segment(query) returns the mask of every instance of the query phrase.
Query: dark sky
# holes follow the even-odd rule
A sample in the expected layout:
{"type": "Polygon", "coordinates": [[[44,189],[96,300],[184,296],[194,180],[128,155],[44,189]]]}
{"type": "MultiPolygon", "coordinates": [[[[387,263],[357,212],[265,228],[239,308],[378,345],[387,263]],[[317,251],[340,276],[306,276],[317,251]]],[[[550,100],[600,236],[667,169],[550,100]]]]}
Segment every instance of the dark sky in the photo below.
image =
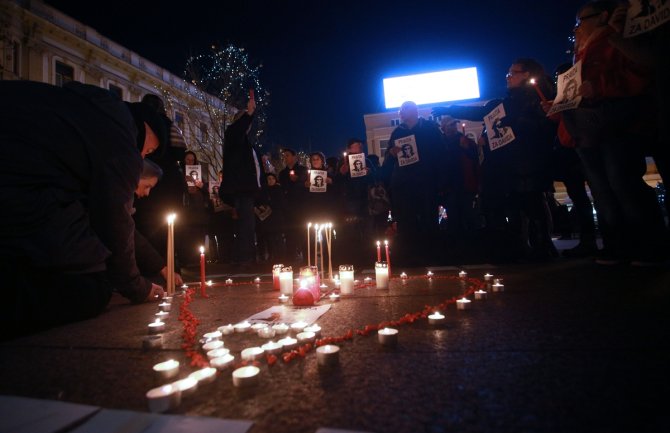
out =
{"type": "Polygon", "coordinates": [[[538,59],[550,73],[560,64],[571,59],[566,54],[576,11],[584,2],[571,0],[550,1],[510,0],[457,2],[411,0],[303,1],[280,0],[264,1],[188,1],[181,4],[154,0],[119,1],[102,4],[88,0],[46,0],[49,4],[179,76],[189,55],[207,53],[209,45],[232,43],[246,49],[252,62],[262,63],[261,82],[271,93],[267,142],[277,145],[324,151],[328,154],[339,154],[349,136],[365,137],[363,114],[384,111],[382,79],[391,76],[473,66],[478,68],[482,99],[504,96],[505,72],[516,57],[532,57],[538,59]]]}

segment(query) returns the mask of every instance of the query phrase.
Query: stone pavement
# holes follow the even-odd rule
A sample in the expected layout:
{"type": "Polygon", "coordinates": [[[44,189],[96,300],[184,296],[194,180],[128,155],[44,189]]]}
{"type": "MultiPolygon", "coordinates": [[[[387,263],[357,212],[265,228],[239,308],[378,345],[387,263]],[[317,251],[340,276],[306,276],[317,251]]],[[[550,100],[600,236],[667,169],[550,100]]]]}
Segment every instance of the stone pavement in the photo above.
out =
{"type": "MultiPolygon", "coordinates": [[[[398,326],[400,340],[395,348],[381,347],[374,332],[340,343],[340,365],[327,369],[318,367],[314,350],[285,364],[281,359],[271,367],[262,359],[258,386],[248,389],[234,388],[229,370],[219,372],[213,383],[201,385],[193,395],[184,396],[180,405],[166,415],[148,414],[145,392],[163,383],[154,378],[152,365],[170,358],[181,361],[180,379],[193,370],[182,347],[182,323],[178,321],[179,308],[172,309],[166,321],[165,345],[161,350],[142,350],[141,344],[157,305],[129,305],[117,297],[102,316],[0,344],[0,395],[32,398],[94,406],[97,415],[119,420],[134,412],[134,421],[117,422],[109,432],[186,431],[312,432],[334,429],[375,432],[670,432],[670,417],[664,403],[670,389],[670,272],[666,269],[597,266],[589,260],[558,260],[548,264],[467,265],[469,276],[481,279],[486,271],[504,279],[505,292],[489,294],[487,301],[474,301],[470,311],[457,311],[453,303],[446,308],[446,325],[435,328],[424,319],[398,326]],[[213,424],[183,424],[184,418],[213,424]]],[[[318,321],[324,336],[338,336],[405,315],[459,296],[465,289],[455,277],[460,267],[433,268],[437,278],[427,280],[424,269],[393,269],[395,275],[404,270],[415,279],[394,279],[388,292],[364,286],[335,304],[318,321]]],[[[267,275],[259,286],[252,283],[251,276],[234,277],[234,285],[211,287],[208,300],[196,296],[189,308],[200,321],[198,335],[244,319],[277,304],[277,292],[272,290],[267,275]]],[[[0,431],[39,431],[26,424],[30,416],[39,418],[47,410],[15,411],[23,399],[0,399],[0,431]]],[[[241,349],[262,344],[265,340],[249,333],[222,337],[238,360],[241,349]]],[[[61,431],[95,431],[83,415],[77,429],[71,425],[61,431]]],[[[220,283],[229,275],[212,265],[207,269],[220,283]]]]}

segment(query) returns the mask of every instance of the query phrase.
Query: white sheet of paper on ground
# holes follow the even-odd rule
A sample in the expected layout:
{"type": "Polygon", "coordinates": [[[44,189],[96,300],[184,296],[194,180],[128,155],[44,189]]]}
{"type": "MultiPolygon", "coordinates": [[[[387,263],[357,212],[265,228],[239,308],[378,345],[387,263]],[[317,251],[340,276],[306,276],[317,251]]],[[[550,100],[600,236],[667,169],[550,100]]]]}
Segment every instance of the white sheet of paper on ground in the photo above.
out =
{"type": "Polygon", "coordinates": [[[315,322],[326,312],[330,309],[332,304],[328,304],[309,307],[295,307],[283,305],[281,306],[274,306],[253,315],[246,319],[249,323],[265,323],[269,324],[280,323],[287,323],[289,324],[300,321],[310,324],[315,322]]]}
{"type": "Polygon", "coordinates": [[[64,430],[99,410],[99,407],[49,400],[45,400],[11,396],[0,396],[0,432],[25,433],[50,433],[64,430]]]}

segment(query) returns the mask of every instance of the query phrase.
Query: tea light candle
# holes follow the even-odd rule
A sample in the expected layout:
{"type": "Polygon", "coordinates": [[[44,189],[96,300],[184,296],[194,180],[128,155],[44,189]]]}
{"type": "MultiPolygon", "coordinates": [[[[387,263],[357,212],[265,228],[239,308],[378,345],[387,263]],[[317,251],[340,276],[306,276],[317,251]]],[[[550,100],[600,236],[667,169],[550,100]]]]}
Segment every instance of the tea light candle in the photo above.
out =
{"type": "Polygon", "coordinates": [[[254,283],[257,284],[257,285],[261,283],[261,278],[259,277],[257,277],[254,279],[254,283]]]}
{"type": "Polygon", "coordinates": [[[438,312],[434,312],[434,313],[428,316],[428,318],[429,324],[434,325],[442,325],[446,322],[446,317],[442,314],[438,312]]]}
{"type": "Polygon", "coordinates": [[[187,376],[197,380],[199,384],[204,384],[213,382],[216,376],[216,368],[210,367],[206,367],[192,373],[187,376]]]}
{"type": "Polygon", "coordinates": [[[315,338],[315,333],[313,332],[301,332],[296,335],[298,342],[302,344],[314,342],[315,338]]]}
{"type": "Polygon", "coordinates": [[[503,278],[494,278],[493,281],[494,285],[496,283],[503,284],[503,278]]]}
{"type": "Polygon", "coordinates": [[[264,323],[256,323],[252,325],[251,328],[254,332],[258,333],[261,329],[268,328],[268,324],[264,323]]]}
{"type": "Polygon", "coordinates": [[[325,345],[317,347],[316,351],[317,359],[317,364],[324,367],[333,366],[338,364],[339,360],[339,347],[335,345],[325,345]]]}
{"type": "Polygon", "coordinates": [[[173,297],[174,296],[167,296],[167,295],[162,298],[164,302],[171,303],[172,303],[173,297]]]}
{"type": "Polygon", "coordinates": [[[176,387],[180,391],[182,396],[187,396],[193,394],[197,389],[198,382],[195,378],[188,377],[174,382],[171,384],[176,387]]]}
{"type": "Polygon", "coordinates": [[[217,328],[217,330],[221,332],[224,335],[228,335],[234,333],[235,329],[233,325],[231,324],[227,324],[229,325],[224,325],[217,328]]]}
{"type": "MultiPolygon", "coordinates": [[[[212,280],[207,280],[206,285],[206,286],[210,287],[213,286],[213,282],[212,280]]],[[[232,283],[232,280],[231,281],[232,283]]]]}
{"type": "Polygon", "coordinates": [[[286,334],[289,330],[289,326],[283,323],[279,323],[272,326],[272,328],[276,333],[278,335],[286,334]]]}
{"type": "Polygon", "coordinates": [[[213,340],[208,342],[207,342],[202,346],[204,351],[209,352],[209,351],[218,349],[223,348],[224,344],[224,342],[220,340],[213,340]]]}
{"type": "Polygon", "coordinates": [[[157,376],[160,380],[169,379],[176,376],[179,371],[180,362],[173,359],[168,360],[154,365],[153,369],[157,376]]]}
{"type": "Polygon", "coordinates": [[[275,336],[276,332],[272,327],[267,326],[264,328],[262,328],[257,331],[258,336],[262,338],[272,338],[275,336]]]}
{"type": "Polygon", "coordinates": [[[202,336],[206,341],[207,342],[214,340],[219,340],[222,336],[222,332],[218,330],[212,332],[206,333],[202,336]]]}
{"type": "Polygon", "coordinates": [[[385,346],[396,346],[398,339],[398,330],[393,328],[384,328],[378,331],[378,339],[379,343],[385,346]]]}
{"type": "Polygon", "coordinates": [[[291,330],[296,333],[298,333],[303,332],[304,328],[309,325],[309,324],[303,321],[299,321],[290,325],[291,330]]]}
{"type": "Polygon", "coordinates": [[[286,294],[282,294],[278,297],[279,303],[283,304],[287,303],[290,298],[286,294]]]}
{"type": "Polygon", "coordinates": [[[369,284],[372,280],[372,278],[370,277],[365,277],[364,279],[364,283],[369,284]]]}
{"type": "Polygon", "coordinates": [[[428,271],[426,275],[427,277],[427,278],[431,279],[433,277],[434,273],[432,271],[428,271]]]}
{"type": "Polygon", "coordinates": [[[225,280],[225,284],[227,285],[231,285],[233,284],[233,280],[230,278],[229,278],[225,280]]]}
{"type": "Polygon", "coordinates": [[[285,337],[285,338],[278,340],[278,343],[282,344],[283,348],[287,351],[294,349],[297,345],[297,341],[295,338],[289,337],[285,337]]]}
{"type": "Polygon", "coordinates": [[[459,278],[464,279],[467,277],[467,272],[463,270],[461,270],[458,275],[459,275],[459,278]]]}
{"type": "Polygon", "coordinates": [[[230,350],[226,348],[221,347],[221,348],[214,349],[206,352],[207,356],[210,360],[215,358],[222,357],[230,353],[230,350]]]}
{"type": "Polygon", "coordinates": [[[271,341],[267,343],[261,346],[261,347],[266,353],[271,354],[277,354],[281,353],[283,349],[283,345],[277,342],[276,342],[271,341]]]}
{"type": "Polygon", "coordinates": [[[171,304],[166,302],[161,302],[163,303],[158,304],[160,311],[169,312],[171,309],[171,304]]]}
{"type": "Polygon", "coordinates": [[[149,334],[157,334],[165,331],[166,325],[165,327],[165,322],[161,321],[158,317],[156,320],[148,325],[148,330],[149,334]]]}
{"type": "Polygon", "coordinates": [[[241,351],[241,359],[247,361],[253,361],[259,359],[263,356],[265,350],[260,347],[250,347],[252,348],[247,348],[241,351]]]}
{"type": "Polygon", "coordinates": [[[210,362],[211,367],[215,368],[218,370],[223,370],[232,366],[235,359],[234,355],[228,354],[223,356],[211,359],[210,362]]]}
{"type": "Polygon", "coordinates": [[[332,293],[329,295],[329,299],[332,301],[330,302],[338,302],[340,299],[340,295],[336,293],[332,293]]]}
{"type": "Polygon", "coordinates": [[[257,366],[246,366],[237,369],[233,371],[232,376],[233,383],[235,387],[249,387],[254,386],[258,384],[258,377],[260,370],[257,366]]]}
{"type": "Polygon", "coordinates": [[[144,337],[142,341],[142,346],[144,349],[148,349],[161,348],[163,345],[163,336],[159,334],[160,335],[149,335],[144,337]]]}
{"type": "Polygon", "coordinates": [[[249,322],[245,321],[246,322],[241,322],[234,325],[235,332],[240,333],[246,332],[247,331],[251,328],[251,324],[249,322]]]}
{"type": "Polygon", "coordinates": [[[304,328],[304,332],[312,332],[314,333],[316,337],[320,337],[321,333],[321,328],[318,324],[314,324],[304,328]]]}
{"type": "Polygon", "coordinates": [[[494,292],[503,292],[504,290],[504,285],[500,283],[494,283],[492,286],[493,293],[494,292]]]}
{"type": "Polygon", "coordinates": [[[150,412],[164,412],[172,408],[178,407],[181,401],[181,392],[177,387],[172,384],[169,384],[149,390],[146,395],[150,412]]]}
{"type": "Polygon", "coordinates": [[[389,277],[387,263],[385,262],[376,262],[375,266],[376,286],[377,289],[388,289],[389,277]]]}
{"type": "Polygon", "coordinates": [[[408,276],[405,272],[401,272],[400,277],[402,279],[407,279],[408,277],[408,276]]]}
{"type": "Polygon", "coordinates": [[[492,280],[493,276],[492,274],[488,273],[487,272],[484,276],[484,280],[487,281],[487,282],[492,280]]]}
{"type": "Polygon", "coordinates": [[[291,266],[285,266],[281,271],[279,275],[279,279],[280,289],[281,294],[288,296],[293,294],[293,271],[291,266]]]}
{"type": "Polygon", "coordinates": [[[487,299],[487,297],[488,293],[486,291],[482,290],[478,290],[474,292],[475,298],[475,300],[483,300],[487,299]]]}
{"type": "Polygon", "coordinates": [[[467,310],[471,308],[471,303],[472,301],[464,297],[465,298],[458,299],[456,303],[457,305],[457,309],[460,310],[467,310]]]}
{"type": "Polygon", "coordinates": [[[182,291],[186,291],[188,289],[188,285],[187,284],[183,284],[181,287],[182,291]]]}
{"type": "Polygon", "coordinates": [[[353,293],[354,285],[354,269],[353,265],[340,265],[339,269],[340,283],[340,293],[344,295],[348,295],[353,293]]]}
{"type": "Polygon", "coordinates": [[[160,311],[156,313],[155,312],[155,317],[161,321],[163,321],[169,314],[168,312],[164,311],[160,311]]]}

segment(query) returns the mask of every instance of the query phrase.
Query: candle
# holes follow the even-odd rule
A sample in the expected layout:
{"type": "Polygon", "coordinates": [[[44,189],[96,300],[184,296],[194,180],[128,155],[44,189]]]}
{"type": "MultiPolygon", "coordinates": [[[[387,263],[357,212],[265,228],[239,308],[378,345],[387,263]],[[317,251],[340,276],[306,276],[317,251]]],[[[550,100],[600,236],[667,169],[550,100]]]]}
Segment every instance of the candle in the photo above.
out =
{"type": "Polygon", "coordinates": [[[427,278],[431,279],[433,275],[434,275],[432,271],[428,271],[426,275],[427,277],[427,278]]]}
{"type": "Polygon", "coordinates": [[[461,270],[458,275],[459,275],[459,278],[464,279],[467,277],[467,272],[463,270],[461,270]]]}
{"type": "Polygon", "coordinates": [[[165,331],[165,323],[158,318],[156,318],[154,322],[148,324],[148,328],[149,334],[156,334],[161,333],[165,331]]]}
{"type": "Polygon", "coordinates": [[[398,339],[398,330],[393,328],[384,328],[378,331],[378,339],[379,343],[385,346],[396,346],[398,339]]]}
{"type": "Polygon", "coordinates": [[[146,395],[150,412],[164,412],[169,409],[178,407],[181,401],[181,393],[179,389],[172,384],[169,384],[149,390],[146,395]]]}
{"type": "Polygon", "coordinates": [[[180,391],[182,396],[192,395],[197,389],[198,383],[196,379],[189,377],[173,382],[172,385],[176,387],[180,391]]]}
{"type": "Polygon", "coordinates": [[[232,354],[226,354],[226,355],[219,357],[211,359],[210,362],[211,367],[215,368],[218,370],[223,370],[233,365],[235,358],[232,354]]]}
{"type": "Polygon", "coordinates": [[[204,246],[200,246],[200,282],[201,296],[206,297],[206,293],[205,272],[205,250],[204,246]]]}
{"type": "Polygon", "coordinates": [[[314,304],[315,298],[311,290],[307,289],[307,284],[305,280],[300,280],[300,286],[293,295],[293,305],[298,306],[310,306],[314,304]]]}
{"type": "Polygon", "coordinates": [[[339,265],[340,287],[340,293],[344,295],[348,295],[353,293],[354,285],[354,269],[353,265],[339,265]]]}
{"type": "Polygon", "coordinates": [[[207,342],[214,340],[220,340],[223,334],[222,331],[218,330],[217,331],[209,332],[204,334],[203,337],[206,341],[207,342]]]}
{"type": "Polygon", "coordinates": [[[171,310],[171,304],[166,302],[163,302],[158,305],[158,306],[161,311],[168,312],[171,310]]]}
{"type": "Polygon", "coordinates": [[[306,326],[310,325],[309,324],[303,321],[297,321],[299,322],[294,322],[294,323],[290,325],[291,330],[296,333],[302,332],[306,326]]]}
{"type": "Polygon", "coordinates": [[[283,349],[283,345],[277,342],[271,341],[267,343],[266,343],[260,347],[267,353],[270,354],[277,354],[281,353],[283,349]]]}
{"type": "Polygon", "coordinates": [[[462,133],[465,137],[466,134],[465,131],[466,125],[463,121],[461,124],[462,132],[462,133]]]}
{"type": "Polygon", "coordinates": [[[339,361],[339,347],[335,345],[325,345],[317,347],[316,351],[317,357],[317,364],[320,366],[327,367],[337,365],[339,361]]]}
{"type": "Polygon", "coordinates": [[[503,284],[503,278],[494,278],[493,281],[494,285],[496,283],[503,284]]]}
{"type": "Polygon", "coordinates": [[[299,343],[303,344],[308,343],[313,343],[316,337],[314,332],[301,332],[296,335],[296,337],[299,343]]]}
{"type": "Polygon", "coordinates": [[[288,296],[282,293],[278,298],[279,302],[283,304],[287,302],[288,302],[289,298],[288,296]]]}
{"type": "Polygon", "coordinates": [[[264,323],[256,323],[252,325],[251,328],[254,332],[258,333],[260,329],[268,328],[268,324],[264,323]]]}
{"type": "Polygon", "coordinates": [[[251,328],[251,324],[249,322],[245,321],[246,322],[241,322],[234,325],[235,332],[241,333],[245,332],[251,328]]]}
{"type": "Polygon", "coordinates": [[[144,337],[142,341],[142,346],[144,349],[148,349],[161,348],[163,344],[163,336],[159,334],[160,335],[149,335],[144,337]]]}
{"type": "Polygon", "coordinates": [[[456,305],[457,303],[457,309],[460,310],[467,310],[471,308],[471,300],[468,299],[464,297],[462,298],[457,300],[456,305]]]}
{"type": "Polygon", "coordinates": [[[329,222],[328,225],[327,232],[327,236],[326,236],[328,248],[327,247],[328,257],[329,277],[332,281],[333,278],[332,265],[332,258],[331,254],[332,248],[331,249],[332,233],[332,223],[329,222]]]}
{"type": "Polygon", "coordinates": [[[377,251],[377,262],[380,262],[381,260],[381,246],[380,241],[376,241],[377,251]]]}
{"type": "Polygon", "coordinates": [[[222,357],[229,354],[230,350],[226,348],[221,347],[216,349],[211,350],[206,353],[209,360],[216,358],[222,357]]]}
{"type": "Polygon", "coordinates": [[[314,333],[316,337],[320,337],[321,333],[321,328],[318,324],[314,324],[304,328],[304,332],[312,332],[314,333]]]}
{"type": "Polygon", "coordinates": [[[504,290],[504,285],[500,283],[494,283],[492,286],[493,292],[503,292],[504,290]]]}
{"type": "MultiPolygon", "coordinates": [[[[304,288],[310,291],[313,298],[313,302],[319,301],[320,297],[320,283],[318,267],[316,266],[312,266],[310,267],[302,267],[300,270],[300,288],[304,288]]],[[[310,305],[309,301],[308,303],[303,305],[310,305]]],[[[295,305],[295,298],[294,303],[295,305]]],[[[316,257],[315,260],[316,263],[316,257]]]]}
{"type": "Polygon", "coordinates": [[[387,265],[389,277],[391,274],[391,265],[390,261],[389,244],[388,240],[384,240],[385,248],[385,257],[387,265]]]}
{"type": "Polygon", "coordinates": [[[232,376],[234,386],[239,387],[249,387],[254,386],[258,384],[258,377],[260,370],[257,366],[246,366],[237,369],[233,371],[232,376]]]}
{"type": "Polygon", "coordinates": [[[491,281],[493,277],[493,275],[489,273],[486,273],[484,276],[484,280],[487,281],[491,281]]]}
{"type": "Polygon", "coordinates": [[[283,267],[283,264],[277,264],[273,265],[272,273],[273,279],[273,289],[279,291],[280,289],[280,274],[283,267]]]}
{"type": "MultiPolygon", "coordinates": [[[[324,264],[323,243],[323,239],[324,235],[322,232],[326,233],[325,232],[324,225],[322,225],[320,230],[319,233],[319,240],[320,256],[320,260],[321,274],[325,279],[324,269],[325,271],[324,264]]],[[[319,270],[317,268],[317,276],[318,274],[319,270]]]]}
{"type": "Polygon", "coordinates": [[[210,367],[206,367],[191,373],[187,376],[197,380],[199,385],[202,384],[209,383],[213,382],[216,376],[216,368],[210,367]]]}
{"type": "Polygon", "coordinates": [[[154,371],[159,380],[169,379],[176,376],[179,371],[180,362],[173,359],[171,359],[154,365],[153,368],[154,371]]]}
{"type": "Polygon", "coordinates": [[[442,314],[438,312],[434,312],[434,313],[428,316],[428,318],[429,324],[434,325],[442,325],[446,322],[446,317],[442,314]]]}
{"type": "Polygon", "coordinates": [[[371,277],[365,277],[364,279],[364,283],[367,284],[368,284],[372,281],[371,277]]]}
{"type": "Polygon", "coordinates": [[[278,335],[286,334],[289,330],[289,326],[284,323],[280,323],[272,326],[272,328],[276,333],[278,335]]]}
{"type": "Polygon", "coordinates": [[[483,300],[487,299],[487,292],[483,290],[478,290],[474,292],[475,298],[475,300],[483,300]]]}
{"type": "Polygon", "coordinates": [[[227,324],[229,325],[223,325],[218,328],[217,328],[223,335],[227,335],[232,334],[235,330],[233,325],[231,324],[227,324]]]}
{"type": "Polygon", "coordinates": [[[202,346],[204,351],[207,352],[218,349],[223,348],[224,344],[224,342],[220,340],[215,340],[207,342],[202,346]]]}
{"type": "Polygon", "coordinates": [[[378,289],[388,289],[389,285],[388,286],[389,281],[388,268],[386,262],[377,262],[375,265],[376,287],[378,289]]]}
{"type": "Polygon", "coordinates": [[[163,296],[163,302],[172,303],[173,297],[174,296],[163,296]]]}
{"type": "Polygon", "coordinates": [[[338,302],[340,299],[340,295],[336,293],[331,293],[329,296],[331,302],[338,302]]]}
{"type": "Polygon", "coordinates": [[[311,266],[311,260],[310,241],[310,231],[312,224],[310,221],[307,225],[307,250],[308,266],[311,266]]]}
{"type": "MultiPolygon", "coordinates": [[[[318,239],[319,225],[315,223],[314,228],[315,233],[314,236],[314,266],[317,266],[318,260],[317,262],[317,257],[318,253],[317,246],[318,239]]],[[[309,264],[308,267],[310,266],[309,264]]]]}
{"type": "Polygon", "coordinates": [[[287,266],[283,267],[280,273],[280,290],[283,295],[293,295],[293,272],[291,266],[287,266]]]}
{"type": "Polygon", "coordinates": [[[170,314],[166,311],[160,311],[155,314],[156,319],[160,319],[162,321],[170,314]]]}
{"type": "Polygon", "coordinates": [[[254,279],[254,283],[257,284],[257,285],[261,283],[261,278],[259,277],[257,277],[254,279]]]}
{"type": "Polygon", "coordinates": [[[274,329],[268,326],[269,327],[262,328],[257,331],[258,336],[262,338],[272,338],[275,336],[276,332],[274,329]]]}
{"type": "Polygon", "coordinates": [[[255,101],[255,97],[254,90],[255,89],[251,88],[249,90],[249,99],[253,101],[254,99],[255,101]]]}
{"type": "Polygon", "coordinates": [[[183,284],[181,287],[182,291],[186,291],[188,289],[188,285],[187,284],[183,284]]]}
{"type": "Polygon", "coordinates": [[[289,351],[293,349],[297,346],[297,339],[290,337],[285,337],[285,338],[278,340],[278,343],[282,344],[284,350],[289,351]]]}
{"type": "Polygon", "coordinates": [[[540,88],[539,87],[534,77],[529,80],[530,83],[534,88],[536,92],[540,98],[542,102],[547,102],[547,99],[540,88]]]}
{"type": "Polygon", "coordinates": [[[241,355],[241,359],[247,361],[253,361],[259,359],[263,356],[265,350],[260,347],[250,347],[252,348],[247,348],[242,350],[241,355]]]}
{"type": "Polygon", "coordinates": [[[408,275],[404,272],[403,271],[400,275],[401,279],[407,279],[408,277],[408,275]]]}
{"type": "Polygon", "coordinates": [[[174,294],[175,287],[174,272],[175,274],[174,255],[174,222],[176,218],[176,214],[169,214],[167,218],[168,225],[167,246],[167,251],[166,258],[167,262],[166,279],[166,284],[167,294],[171,296],[174,294]]]}
{"type": "Polygon", "coordinates": [[[230,278],[229,278],[225,280],[225,284],[227,285],[231,285],[233,284],[233,280],[230,278]]]}

